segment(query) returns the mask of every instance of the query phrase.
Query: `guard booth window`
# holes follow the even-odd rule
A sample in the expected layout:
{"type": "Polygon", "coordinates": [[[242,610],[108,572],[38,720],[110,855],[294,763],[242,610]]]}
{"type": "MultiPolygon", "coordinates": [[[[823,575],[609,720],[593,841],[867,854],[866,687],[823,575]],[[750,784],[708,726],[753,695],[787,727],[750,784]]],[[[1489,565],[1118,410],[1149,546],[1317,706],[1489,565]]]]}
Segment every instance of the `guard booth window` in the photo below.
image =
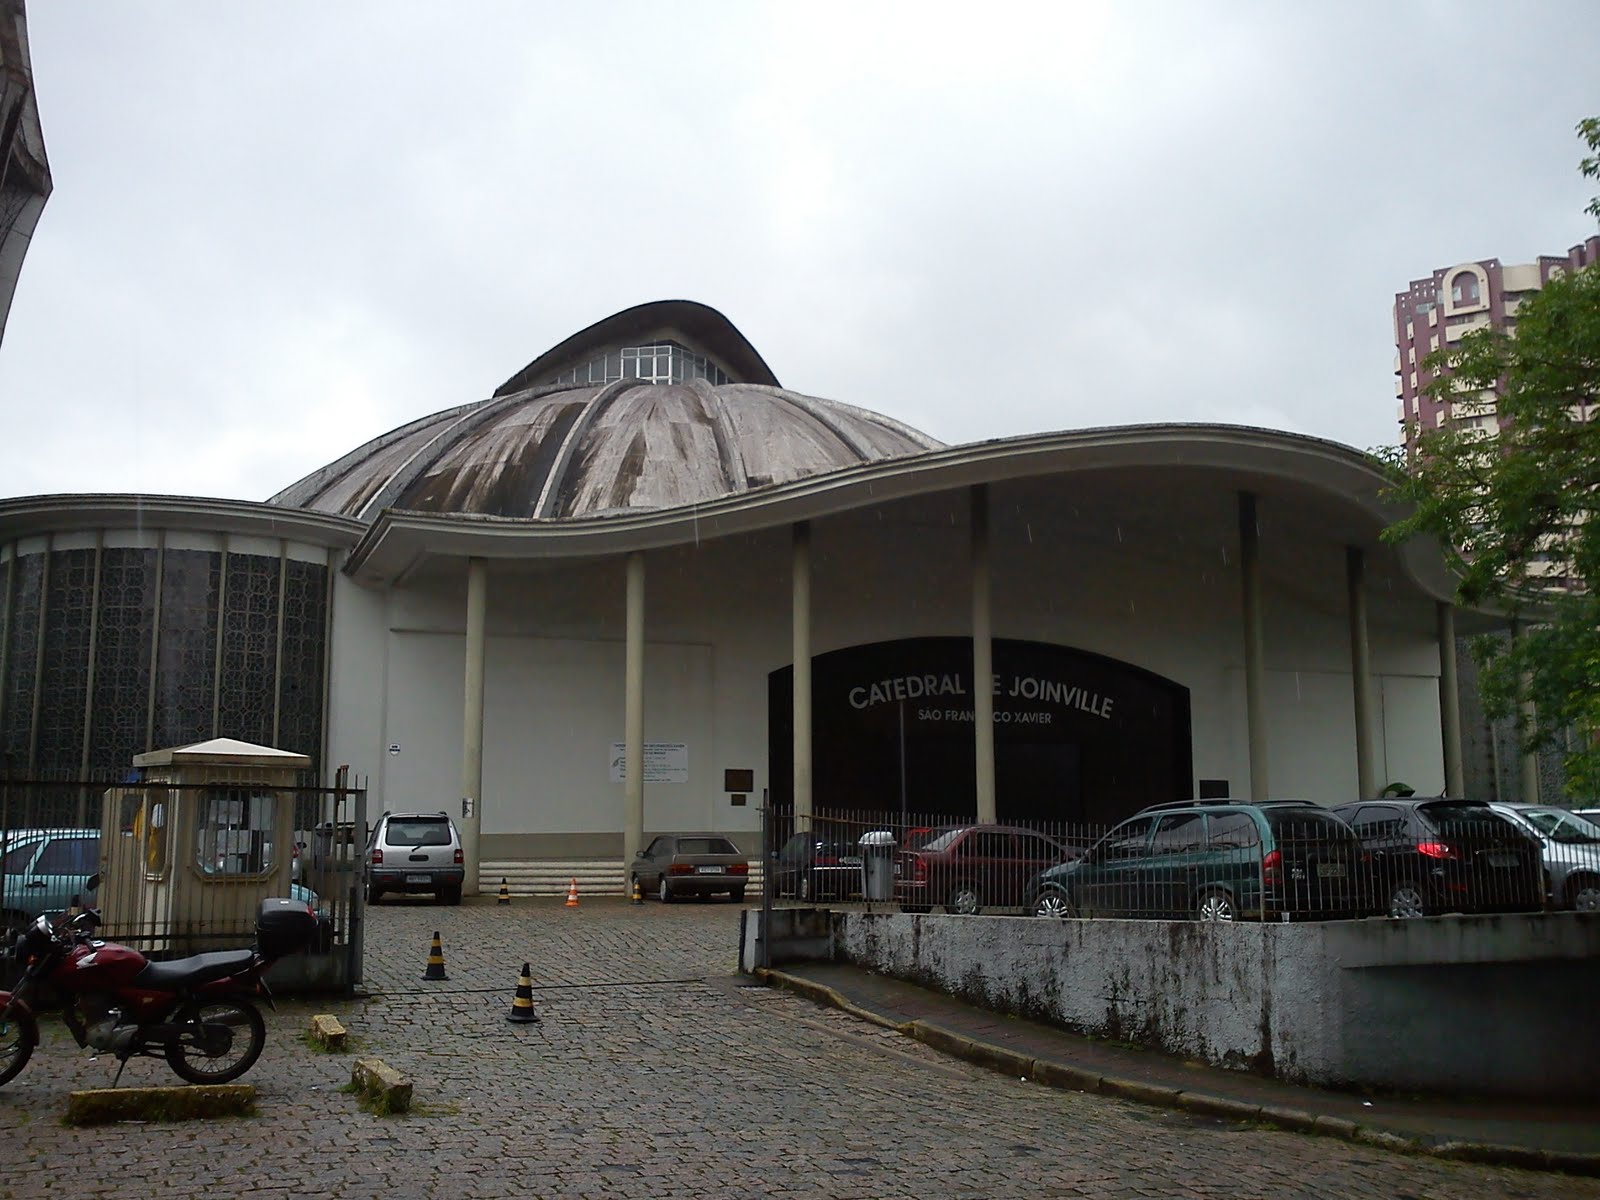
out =
{"type": "Polygon", "coordinates": [[[197,822],[196,865],[207,874],[234,875],[259,875],[273,870],[272,826],[275,807],[273,795],[238,789],[209,789],[203,795],[197,822]]]}

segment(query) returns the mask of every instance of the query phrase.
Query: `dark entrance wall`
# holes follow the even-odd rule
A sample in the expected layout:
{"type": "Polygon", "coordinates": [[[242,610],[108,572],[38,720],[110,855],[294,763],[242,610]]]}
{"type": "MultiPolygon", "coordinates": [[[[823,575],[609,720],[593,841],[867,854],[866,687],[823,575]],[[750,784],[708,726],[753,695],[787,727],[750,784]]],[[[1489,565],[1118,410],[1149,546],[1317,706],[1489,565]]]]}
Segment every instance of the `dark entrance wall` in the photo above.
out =
{"type": "MultiPolygon", "coordinates": [[[[1002,820],[1111,822],[1147,804],[1192,796],[1189,690],[1156,674],[1102,656],[1048,643],[998,639],[993,642],[997,816],[1002,820]]],[[[815,808],[907,812],[914,815],[972,815],[975,805],[971,639],[964,638],[916,638],[844,648],[813,658],[813,801],[815,808]]],[[[781,808],[792,804],[792,667],[769,674],[769,773],[772,801],[781,808]]]]}

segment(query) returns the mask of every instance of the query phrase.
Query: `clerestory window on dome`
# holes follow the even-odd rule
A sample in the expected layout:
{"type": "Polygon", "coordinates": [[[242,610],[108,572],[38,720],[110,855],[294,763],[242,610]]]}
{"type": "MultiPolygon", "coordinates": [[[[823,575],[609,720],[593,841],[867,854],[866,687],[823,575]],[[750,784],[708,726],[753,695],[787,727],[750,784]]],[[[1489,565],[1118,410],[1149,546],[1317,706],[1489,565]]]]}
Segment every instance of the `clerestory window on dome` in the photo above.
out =
{"type": "Polygon", "coordinates": [[[625,379],[634,379],[657,384],[681,383],[691,379],[704,379],[713,384],[729,383],[729,377],[712,361],[670,340],[638,346],[618,347],[575,368],[562,372],[549,382],[556,384],[603,384],[625,379]]]}

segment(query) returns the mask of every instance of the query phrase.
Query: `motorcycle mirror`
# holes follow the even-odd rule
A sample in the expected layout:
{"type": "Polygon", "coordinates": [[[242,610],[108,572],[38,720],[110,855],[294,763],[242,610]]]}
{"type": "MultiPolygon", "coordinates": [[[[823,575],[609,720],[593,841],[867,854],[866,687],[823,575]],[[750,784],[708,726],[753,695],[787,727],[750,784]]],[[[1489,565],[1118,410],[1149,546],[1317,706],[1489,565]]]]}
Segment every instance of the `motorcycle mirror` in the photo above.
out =
{"type": "Polygon", "coordinates": [[[98,872],[88,877],[85,883],[85,890],[90,892],[97,891],[101,881],[101,876],[98,872]]]}
{"type": "Polygon", "coordinates": [[[72,928],[92,931],[102,924],[98,915],[93,909],[86,909],[74,917],[71,923],[72,928]]]}

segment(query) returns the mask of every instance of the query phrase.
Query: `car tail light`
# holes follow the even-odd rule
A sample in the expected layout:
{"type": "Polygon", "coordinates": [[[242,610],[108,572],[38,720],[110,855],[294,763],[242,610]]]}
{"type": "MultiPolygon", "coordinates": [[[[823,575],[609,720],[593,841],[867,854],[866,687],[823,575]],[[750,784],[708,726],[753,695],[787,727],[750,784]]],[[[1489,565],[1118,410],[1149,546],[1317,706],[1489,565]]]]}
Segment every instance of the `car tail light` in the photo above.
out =
{"type": "Polygon", "coordinates": [[[690,865],[674,863],[668,867],[668,873],[674,875],[685,875],[694,873],[694,867],[690,865]]]}
{"type": "Polygon", "coordinates": [[[919,854],[911,855],[912,875],[916,880],[925,882],[928,876],[928,868],[926,858],[919,854]]]}
{"type": "Polygon", "coordinates": [[[381,865],[383,862],[383,850],[376,848],[371,853],[371,862],[375,865],[381,865]]]}
{"type": "Polygon", "coordinates": [[[732,874],[748,875],[750,865],[746,862],[730,864],[727,868],[727,873],[732,874]]]}
{"type": "Polygon", "coordinates": [[[1281,850],[1274,849],[1265,855],[1262,861],[1262,877],[1264,883],[1276,883],[1281,882],[1282,859],[1281,850]]]}
{"type": "Polygon", "coordinates": [[[1417,843],[1416,849],[1419,854],[1431,858],[1443,860],[1447,859],[1454,860],[1460,857],[1455,847],[1447,843],[1427,841],[1417,843]]]}
{"type": "Polygon", "coordinates": [[[464,856],[462,848],[456,848],[453,855],[453,863],[456,865],[464,865],[464,856]]]}
{"type": "Polygon", "coordinates": [[[838,859],[833,856],[818,856],[814,859],[813,866],[838,866],[838,859]]]}

